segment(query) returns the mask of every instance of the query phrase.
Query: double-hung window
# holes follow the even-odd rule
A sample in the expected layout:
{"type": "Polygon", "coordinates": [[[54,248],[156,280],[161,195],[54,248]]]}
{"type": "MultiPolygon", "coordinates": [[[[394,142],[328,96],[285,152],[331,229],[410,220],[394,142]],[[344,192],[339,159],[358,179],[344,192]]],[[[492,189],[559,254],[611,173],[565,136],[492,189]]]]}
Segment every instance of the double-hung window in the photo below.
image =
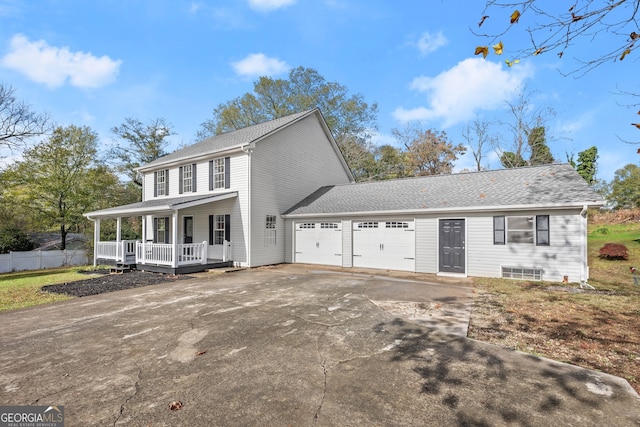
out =
{"type": "Polygon", "coordinates": [[[169,217],[157,217],[153,219],[154,235],[154,243],[169,243],[169,217]]]}
{"type": "Polygon", "coordinates": [[[494,244],[499,245],[504,245],[505,243],[524,244],[534,244],[540,246],[549,246],[550,242],[550,230],[549,215],[538,215],[536,216],[497,216],[493,217],[493,232],[494,244]]]}
{"type": "Polygon", "coordinates": [[[225,241],[231,241],[230,230],[230,214],[218,214],[216,215],[209,215],[209,239],[210,245],[223,245],[225,241]]]}
{"type": "Polygon", "coordinates": [[[212,191],[212,190],[230,188],[230,157],[226,157],[222,158],[219,158],[209,161],[209,190],[212,191]]]}
{"type": "Polygon", "coordinates": [[[191,164],[179,167],[179,193],[182,194],[183,193],[196,192],[196,164],[191,164]]]}
{"type": "Polygon", "coordinates": [[[169,176],[169,172],[166,168],[165,170],[161,170],[154,172],[154,197],[161,196],[165,196],[169,194],[168,181],[169,176]]]}

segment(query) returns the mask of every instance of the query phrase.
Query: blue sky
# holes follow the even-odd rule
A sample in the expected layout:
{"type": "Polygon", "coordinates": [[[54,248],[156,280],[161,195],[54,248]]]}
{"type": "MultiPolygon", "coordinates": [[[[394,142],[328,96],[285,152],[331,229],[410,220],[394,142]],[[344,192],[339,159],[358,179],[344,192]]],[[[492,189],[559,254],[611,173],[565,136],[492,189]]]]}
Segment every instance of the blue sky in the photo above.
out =
{"type": "MultiPolygon", "coordinates": [[[[473,55],[475,46],[487,43],[472,33],[482,15],[484,1],[452,0],[407,0],[400,2],[381,0],[282,0],[192,1],[148,0],[40,1],[0,0],[0,82],[13,86],[19,98],[31,104],[35,110],[48,112],[58,125],[87,125],[99,134],[104,148],[114,143],[109,129],[131,116],[144,122],[164,117],[178,133],[172,137],[170,150],[193,142],[201,123],[210,118],[214,107],[252,90],[253,83],[261,74],[284,79],[291,68],[300,66],[314,68],[329,81],[335,81],[379,106],[377,144],[394,143],[390,130],[402,127],[408,119],[421,119],[425,128],[445,131],[453,143],[464,143],[462,128],[472,120],[507,120],[505,102],[513,101],[519,86],[526,85],[533,107],[551,107],[557,114],[547,121],[547,133],[555,138],[549,143],[557,160],[566,161],[566,153],[576,153],[596,144],[600,153],[598,178],[609,181],[624,164],[638,162],[636,147],[620,140],[639,141],[640,133],[629,124],[637,121],[636,108],[626,106],[638,100],[617,94],[621,91],[640,93],[637,75],[638,62],[634,57],[603,65],[578,79],[561,75],[576,68],[575,58],[598,50],[601,37],[578,44],[561,59],[553,53],[523,60],[509,69],[503,61],[508,58],[490,55],[485,59],[473,55]]],[[[526,36],[511,31],[503,37],[506,46],[526,43],[526,36]]],[[[457,172],[473,165],[472,153],[466,153],[456,164],[457,172]]],[[[488,153],[483,166],[499,168],[495,154],[488,153]]],[[[495,125],[494,132],[503,135],[503,145],[509,144],[509,133],[495,125]]],[[[527,25],[526,14],[518,25],[527,25]]]]}

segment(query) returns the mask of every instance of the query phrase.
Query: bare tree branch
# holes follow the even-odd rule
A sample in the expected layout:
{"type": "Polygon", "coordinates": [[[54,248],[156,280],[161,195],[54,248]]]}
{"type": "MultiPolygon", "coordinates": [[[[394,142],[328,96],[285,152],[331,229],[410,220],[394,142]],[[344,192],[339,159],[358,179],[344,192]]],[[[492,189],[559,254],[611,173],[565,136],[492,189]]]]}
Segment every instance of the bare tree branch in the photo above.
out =
{"type": "Polygon", "coordinates": [[[25,140],[35,136],[43,135],[50,130],[50,117],[46,114],[39,114],[32,111],[29,105],[18,100],[15,96],[15,90],[10,86],[0,84],[0,148],[4,147],[10,149],[21,148],[25,140]]]}

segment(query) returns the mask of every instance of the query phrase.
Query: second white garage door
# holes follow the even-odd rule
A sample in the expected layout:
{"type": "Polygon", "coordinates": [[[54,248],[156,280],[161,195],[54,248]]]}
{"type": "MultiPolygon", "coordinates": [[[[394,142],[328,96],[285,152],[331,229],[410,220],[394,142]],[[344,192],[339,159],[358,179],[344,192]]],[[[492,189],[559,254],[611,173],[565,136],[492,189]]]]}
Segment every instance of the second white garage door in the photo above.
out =
{"type": "Polygon", "coordinates": [[[295,262],[300,263],[306,263],[342,266],[342,227],[340,222],[309,222],[296,224],[295,233],[295,262]]]}
{"type": "Polygon", "coordinates": [[[414,221],[353,221],[353,267],[359,267],[415,271],[415,230],[414,221]]]}

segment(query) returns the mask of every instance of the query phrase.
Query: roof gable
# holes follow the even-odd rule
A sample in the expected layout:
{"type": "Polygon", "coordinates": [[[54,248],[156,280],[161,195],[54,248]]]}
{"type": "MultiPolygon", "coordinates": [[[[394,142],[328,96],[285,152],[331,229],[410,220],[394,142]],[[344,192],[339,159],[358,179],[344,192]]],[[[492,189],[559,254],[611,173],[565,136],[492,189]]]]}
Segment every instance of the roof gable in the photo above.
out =
{"type": "Polygon", "coordinates": [[[454,174],[340,185],[321,188],[288,210],[285,215],[344,214],[366,212],[391,212],[414,211],[472,210],[483,209],[490,210],[523,207],[602,205],[603,200],[569,164],[553,164],[540,166],[454,174]]]}
{"type": "Polygon", "coordinates": [[[222,151],[256,142],[270,134],[279,130],[303,118],[312,114],[319,110],[315,109],[294,114],[251,126],[233,131],[210,137],[196,143],[183,148],[160,158],[141,167],[141,170],[151,169],[155,167],[222,151]]]}

